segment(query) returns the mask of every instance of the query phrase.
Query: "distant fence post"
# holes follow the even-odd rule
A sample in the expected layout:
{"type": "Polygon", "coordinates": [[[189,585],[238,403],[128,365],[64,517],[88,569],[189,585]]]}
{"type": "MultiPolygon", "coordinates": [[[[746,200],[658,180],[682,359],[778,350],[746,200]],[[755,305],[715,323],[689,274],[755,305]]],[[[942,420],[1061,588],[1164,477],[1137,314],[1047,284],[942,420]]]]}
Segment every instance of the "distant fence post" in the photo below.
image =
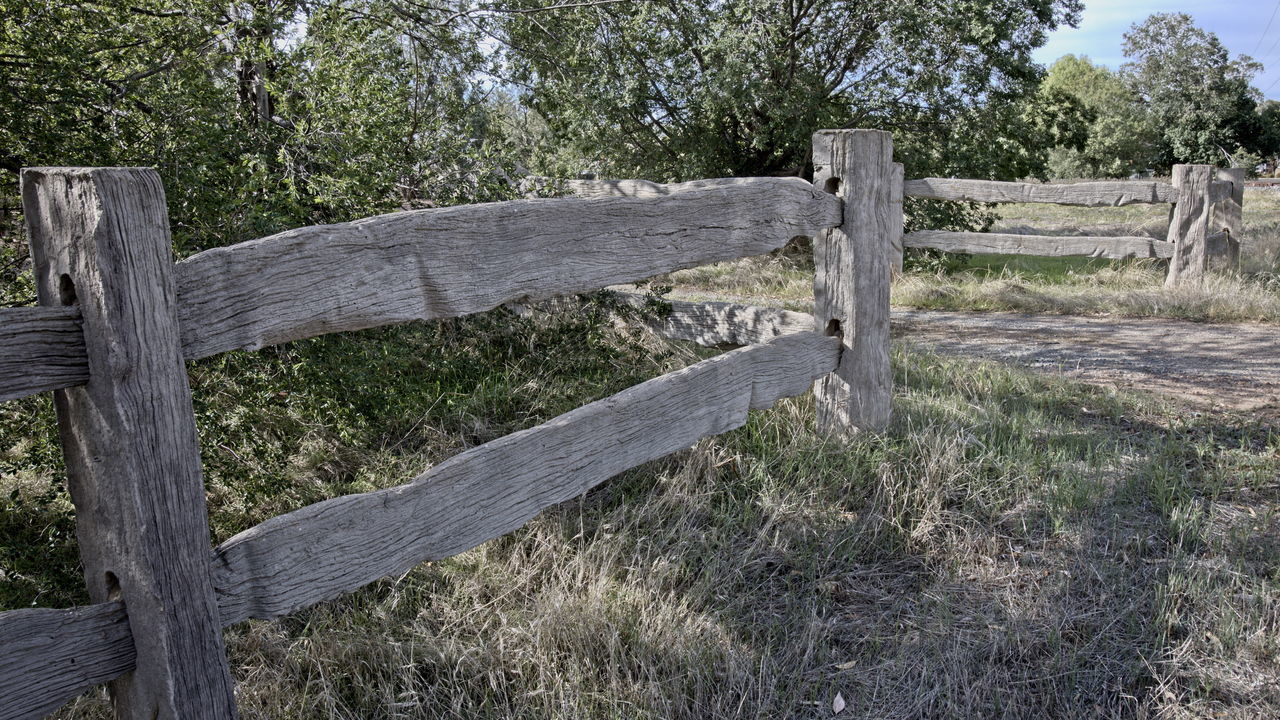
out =
{"type": "Polygon", "coordinates": [[[1188,281],[1198,281],[1204,276],[1208,268],[1209,249],[1208,242],[1211,206],[1209,202],[1210,187],[1216,169],[1208,165],[1174,165],[1172,169],[1172,183],[1175,189],[1175,202],[1171,215],[1167,239],[1174,243],[1173,251],[1165,284],[1169,288],[1188,281]]]}
{"type": "Polygon", "coordinates": [[[815,329],[843,336],[843,350],[836,371],[815,383],[819,430],[833,434],[885,429],[890,419],[891,375],[889,363],[889,287],[893,237],[902,237],[901,215],[893,210],[895,178],[898,184],[897,197],[901,197],[901,177],[892,160],[892,134],[871,130],[822,130],[813,135],[814,184],[840,197],[844,204],[843,223],[838,227],[820,232],[814,241],[815,277],[815,329]]]}
{"type": "Polygon", "coordinates": [[[899,275],[903,272],[904,262],[904,186],[905,178],[904,165],[900,163],[893,163],[893,175],[890,181],[890,231],[891,259],[894,275],[899,275]]]}
{"type": "Polygon", "coordinates": [[[154,170],[130,168],[36,168],[22,171],[22,195],[41,305],[80,307],[89,369],[88,384],[55,392],[55,403],[72,498],[76,506],[78,539],[89,593],[94,601],[123,600],[136,650],[136,669],[111,683],[117,718],[235,718],[236,712],[211,577],[211,553],[194,415],[179,337],[167,206],[159,176],[154,170]]]}
{"type": "Polygon", "coordinates": [[[1239,270],[1240,256],[1240,234],[1242,223],[1242,209],[1246,170],[1242,168],[1220,168],[1215,171],[1216,180],[1232,183],[1231,194],[1213,207],[1209,229],[1210,234],[1226,231],[1225,250],[1223,254],[1223,263],[1226,269],[1233,272],[1239,270]]]}

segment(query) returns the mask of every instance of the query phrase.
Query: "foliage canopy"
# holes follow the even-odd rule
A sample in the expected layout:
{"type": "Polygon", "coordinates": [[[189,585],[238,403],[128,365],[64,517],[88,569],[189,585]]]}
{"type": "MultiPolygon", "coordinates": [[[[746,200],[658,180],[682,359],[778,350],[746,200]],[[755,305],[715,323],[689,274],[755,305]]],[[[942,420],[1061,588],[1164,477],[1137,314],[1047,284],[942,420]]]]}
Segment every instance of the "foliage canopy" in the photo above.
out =
{"type": "Polygon", "coordinates": [[[1152,123],[1162,132],[1159,161],[1162,166],[1177,162],[1220,164],[1238,147],[1272,154],[1280,149],[1260,146],[1264,134],[1261,120],[1256,112],[1259,95],[1249,83],[1261,69],[1260,64],[1245,56],[1231,57],[1217,36],[1196,26],[1189,15],[1182,13],[1158,13],[1151,16],[1125,34],[1124,53],[1131,61],[1121,68],[1127,81],[1149,113],[1152,123]]]}
{"type": "Polygon", "coordinates": [[[477,75],[488,63],[475,27],[437,21],[451,14],[442,7],[432,18],[407,16],[392,0],[255,0],[230,4],[207,0],[108,0],[62,3],[45,0],[5,0],[0,43],[0,81],[10,96],[0,107],[0,178],[11,194],[19,167],[38,165],[154,165],[162,172],[181,253],[240,240],[301,224],[338,221],[411,203],[443,204],[491,196],[498,188],[485,173],[501,169],[502,163],[481,161],[488,151],[477,134],[485,108],[477,75]]]}
{"type": "MultiPolygon", "coordinates": [[[[855,3],[842,0],[661,0],[653,2],[592,3],[550,15],[509,14],[501,25],[501,37],[508,53],[507,77],[524,91],[525,101],[546,119],[552,132],[601,173],[669,180],[728,175],[800,174],[808,161],[809,135],[817,128],[860,127],[894,130],[900,157],[917,171],[1014,176],[1038,170],[1034,147],[1044,124],[1025,117],[1020,100],[1034,93],[1042,73],[1030,54],[1058,24],[1076,22],[1081,6],[1078,0],[871,0],[855,3]]],[[[517,0],[515,8],[534,9],[536,0],[517,0]]]]}

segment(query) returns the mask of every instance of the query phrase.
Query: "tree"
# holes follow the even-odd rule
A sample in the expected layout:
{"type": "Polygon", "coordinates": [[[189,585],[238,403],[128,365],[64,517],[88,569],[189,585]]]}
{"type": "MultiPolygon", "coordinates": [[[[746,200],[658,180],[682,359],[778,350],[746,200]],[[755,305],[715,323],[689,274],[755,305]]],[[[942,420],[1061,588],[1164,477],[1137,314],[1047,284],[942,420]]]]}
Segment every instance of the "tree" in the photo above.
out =
{"type": "Polygon", "coordinates": [[[427,11],[395,0],[103,0],[57,3],[44,0],[0,0],[5,10],[0,26],[0,85],[9,96],[0,109],[0,192],[13,194],[19,167],[34,165],[154,165],[163,175],[180,253],[255,237],[296,225],[340,221],[409,204],[445,204],[496,197],[502,188],[493,180],[504,162],[488,156],[494,148],[475,135],[487,110],[482,79],[487,60],[477,28],[456,21],[460,5],[444,5],[427,11]]]}
{"type": "Polygon", "coordinates": [[[1124,37],[1124,55],[1132,60],[1121,68],[1123,77],[1145,105],[1153,125],[1161,132],[1160,163],[1166,167],[1174,163],[1198,163],[1221,164],[1232,151],[1239,147],[1254,150],[1260,135],[1256,111],[1259,95],[1249,83],[1262,66],[1246,56],[1231,57],[1216,35],[1197,27],[1189,15],[1181,13],[1159,13],[1132,27],[1124,37]]]}
{"type": "Polygon", "coordinates": [[[1158,160],[1160,135],[1135,92],[1117,75],[1105,67],[1093,64],[1086,56],[1065,55],[1049,67],[1041,92],[1060,93],[1070,96],[1080,103],[1089,116],[1084,141],[1074,148],[1068,143],[1055,143],[1049,172],[1056,177],[1122,177],[1153,166],[1158,160]]]}
{"type": "Polygon", "coordinates": [[[1030,57],[1052,28],[1078,19],[1078,0],[866,0],[665,0],[580,3],[561,12],[532,15],[536,0],[515,0],[497,29],[508,53],[507,80],[524,89],[523,100],[548,121],[552,133],[581,159],[583,167],[618,175],[668,180],[727,175],[801,174],[808,161],[810,133],[825,126],[890,129],[912,174],[945,171],[982,176],[1015,176],[1037,169],[1018,136],[1028,124],[999,125],[1022,110],[1021,102],[1034,93],[1042,71],[1030,57]]]}

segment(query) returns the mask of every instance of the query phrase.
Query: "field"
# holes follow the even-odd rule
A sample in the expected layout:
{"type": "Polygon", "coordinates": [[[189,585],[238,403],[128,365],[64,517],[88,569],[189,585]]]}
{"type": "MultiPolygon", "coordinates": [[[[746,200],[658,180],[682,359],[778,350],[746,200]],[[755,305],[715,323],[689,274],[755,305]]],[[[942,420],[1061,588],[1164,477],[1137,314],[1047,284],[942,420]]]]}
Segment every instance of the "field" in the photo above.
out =
{"type": "MultiPolygon", "coordinates": [[[[1164,269],[1157,261],[1120,261],[1022,256],[973,255],[949,273],[910,272],[894,284],[892,301],[896,306],[946,310],[999,310],[1020,312],[1169,317],[1222,322],[1249,321],[1280,322],[1280,192],[1248,189],[1245,197],[1240,276],[1215,276],[1202,286],[1163,290],[1164,269]]],[[[727,297],[749,302],[786,305],[789,309],[808,310],[811,302],[811,262],[805,253],[749,259],[674,273],[670,280],[680,297],[727,297]]],[[[1118,208],[1077,208],[1039,204],[999,205],[999,216],[991,231],[1072,235],[1146,235],[1163,238],[1168,205],[1137,205],[1118,208]]]]}
{"type": "MultiPolygon", "coordinates": [[[[1280,434],[1269,417],[1191,410],[1166,398],[1084,385],[997,364],[954,359],[904,345],[896,347],[894,420],[889,430],[839,444],[816,435],[807,397],[755,414],[748,426],[624,474],[503,538],[278,621],[243,623],[226,631],[243,717],[298,718],[1255,718],[1280,716],[1280,434]]],[[[711,353],[611,324],[607,297],[532,319],[501,310],[468,319],[333,336],[192,363],[191,372],[215,542],[268,517],[327,496],[394,485],[462,449],[530,425],[711,353]]],[[[1223,280],[1236,296],[1141,301],[1159,295],[1155,268],[1115,264],[1021,262],[1012,268],[976,257],[961,276],[911,276],[894,290],[898,303],[919,304],[910,293],[940,295],[934,306],[1278,319],[1280,303],[1268,283],[1280,242],[1280,223],[1257,211],[1280,206],[1250,193],[1244,222],[1260,239],[1245,248],[1248,276],[1223,280]],[[992,293],[999,283],[1028,291],[992,293]]],[[[0,405],[0,602],[6,608],[84,603],[48,397],[0,405]]],[[[785,255],[677,273],[678,294],[746,298],[807,310],[811,277],[802,257],[785,255]]],[[[106,717],[103,693],[76,700],[59,718],[106,717]]],[[[1001,222],[1025,222],[1017,206],[1001,222]]]]}

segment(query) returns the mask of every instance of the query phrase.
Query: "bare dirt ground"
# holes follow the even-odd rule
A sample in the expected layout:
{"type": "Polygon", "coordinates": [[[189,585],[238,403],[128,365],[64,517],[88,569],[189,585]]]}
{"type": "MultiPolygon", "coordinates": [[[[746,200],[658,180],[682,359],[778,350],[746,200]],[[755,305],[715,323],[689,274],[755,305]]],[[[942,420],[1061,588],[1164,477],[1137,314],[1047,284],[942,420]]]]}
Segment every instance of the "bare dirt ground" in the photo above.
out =
{"type": "Polygon", "coordinates": [[[1167,394],[1206,408],[1259,412],[1280,416],[1280,326],[1261,324],[1210,324],[1164,319],[895,310],[892,316],[894,338],[927,346],[940,352],[1016,363],[1038,370],[1057,372],[1082,381],[1167,394]]]}

